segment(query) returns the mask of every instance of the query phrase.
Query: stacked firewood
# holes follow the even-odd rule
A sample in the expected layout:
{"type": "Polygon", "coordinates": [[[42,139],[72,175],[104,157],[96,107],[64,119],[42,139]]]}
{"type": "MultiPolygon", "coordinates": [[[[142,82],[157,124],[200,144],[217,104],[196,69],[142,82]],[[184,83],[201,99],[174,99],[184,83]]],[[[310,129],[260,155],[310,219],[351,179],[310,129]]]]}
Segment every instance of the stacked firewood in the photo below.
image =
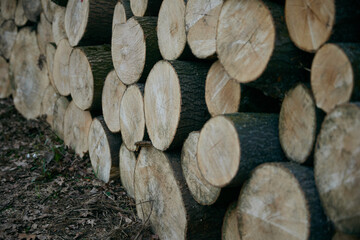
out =
{"type": "Polygon", "coordinates": [[[151,226],[161,239],[342,239],[360,236],[360,103],[355,102],[360,100],[360,2],[354,1],[316,0],[312,1],[296,0],[277,1],[263,0],[62,0],[1,0],[0,29],[0,97],[5,98],[12,95],[16,109],[27,119],[44,115],[56,134],[80,156],[89,153],[94,172],[98,178],[106,182],[119,177],[128,194],[136,200],[138,216],[151,226]]]}

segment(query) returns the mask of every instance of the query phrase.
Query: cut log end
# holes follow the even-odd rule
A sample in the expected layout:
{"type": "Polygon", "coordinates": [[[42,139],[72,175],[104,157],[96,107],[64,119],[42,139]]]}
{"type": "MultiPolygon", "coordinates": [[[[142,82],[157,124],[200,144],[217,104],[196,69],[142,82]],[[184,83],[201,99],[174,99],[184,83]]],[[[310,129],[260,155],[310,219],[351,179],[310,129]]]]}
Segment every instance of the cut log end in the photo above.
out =
{"type": "Polygon", "coordinates": [[[317,106],[327,112],[331,111],[335,106],[349,101],[353,92],[354,84],[354,74],[351,63],[343,50],[338,46],[334,44],[326,44],[317,52],[314,58],[311,70],[311,84],[317,106]]]}
{"type": "Polygon", "coordinates": [[[41,0],[42,8],[45,15],[48,21],[51,22],[53,21],[54,12],[57,7],[57,4],[56,4],[50,0],[41,0]]]}
{"type": "Polygon", "coordinates": [[[55,86],[58,91],[61,95],[66,96],[70,94],[69,66],[70,56],[72,49],[67,39],[62,39],[59,43],[59,44],[56,50],[54,58],[54,64],[53,75],[55,86]]]}
{"type": "Polygon", "coordinates": [[[0,99],[9,97],[11,94],[11,86],[9,74],[9,65],[4,58],[0,57],[0,99]]]}
{"type": "Polygon", "coordinates": [[[131,0],[130,3],[131,9],[135,16],[137,16],[141,17],[145,15],[148,5],[149,0],[131,0]]]}
{"type": "Polygon", "coordinates": [[[136,156],[134,152],[130,151],[126,148],[125,144],[122,144],[120,148],[119,159],[119,165],[121,182],[125,189],[126,189],[127,193],[130,197],[135,198],[134,185],[134,177],[136,161],[136,156]]]}
{"type": "Polygon", "coordinates": [[[208,109],[211,115],[214,116],[229,113],[233,113],[239,110],[241,94],[241,88],[240,84],[236,82],[236,80],[231,78],[227,73],[220,62],[218,61],[211,66],[206,79],[205,98],[208,109]]]}
{"type": "Polygon", "coordinates": [[[49,78],[51,84],[54,88],[54,89],[57,93],[57,89],[55,88],[55,84],[53,78],[54,61],[55,51],[56,53],[56,48],[54,43],[48,43],[46,46],[46,59],[48,72],[49,78]]]}
{"type": "Polygon", "coordinates": [[[61,40],[67,37],[65,29],[64,20],[65,22],[65,11],[66,11],[65,7],[57,6],[54,12],[53,20],[52,25],[52,29],[54,41],[55,41],[56,45],[59,45],[61,40]]]}
{"type": "Polygon", "coordinates": [[[4,22],[3,22],[0,27],[0,56],[2,56],[7,59],[9,59],[11,55],[12,49],[13,49],[18,31],[17,27],[14,21],[12,20],[8,20],[4,22]]]}
{"type": "Polygon", "coordinates": [[[360,169],[359,161],[360,157],[360,107],[354,104],[346,104],[336,108],[326,116],[321,128],[317,141],[317,145],[315,151],[315,176],[316,182],[323,205],[327,214],[334,223],[335,227],[344,233],[351,234],[360,234],[360,217],[358,213],[360,198],[360,191],[357,190],[360,183],[359,173],[360,169]]]}
{"type": "Polygon", "coordinates": [[[264,72],[272,54],[274,49],[275,37],[275,27],[271,13],[263,2],[259,0],[250,1],[244,0],[229,0],[224,3],[220,15],[218,24],[216,45],[219,59],[230,76],[243,83],[254,81],[264,72]]]}
{"type": "Polygon", "coordinates": [[[211,185],[204,179],[199,170],[197,163],[197,149],[199,136],[199,132],[191,132],[188,137],[184,143],[181,156],[181,163],[184,177],[191,193],[193,197],[199,204],[206,205],[210,205],[216,202],[220,194],[221,189],[217,187],[211,185]]]}
{"type": "Polygon", "coordinates": [[[223,221],[222,230],[222,240],[241,240],[238,227],[237,210],[237,204],[236,202],[231,204],[230,205],[228,208],[223,221]]]}
{"type": "Polygon", "coordinates": [[[55,133],[60,139],[64,140],[64,124],[65,114],[69,104],[69,102],[66,97],[60,96],[56,101],[53,110],[53,121],[52,126],[55,133]]]}
{"type": "Polygon", "coordinates": [[[17,3],[17,1],[13,0],[2,0],[0,4],[1,14],[2,16],[5,20],[14,19],[17,3]]]}
{"type": "Polygon", "coordinates": [[[122,24],[126,22],[127,20],[126,12],[123,4],[120,0],[115,6],[113,17],[112,25],[112,29],[114,29],[115,25],[118,24],[122,24]]]}
{"type": "Polygon", "coordinates": [[[335,0],[317,0],[313,1],[295,0],[293,1],[286,1],[285,10],[285,17],[288,30],[291,38],[295,45],[301,49],[308,52],[314,52],[318,49],[330,38],[335,20],[335,0]]]}
{"type": "Polygon", "coordinates": [[[89,11],[90,5],[90,1],[82,1],[80,2],[76,0],[69,0],[66,8],[65,19],[65,30],[69,40],[69,44],[74,47],[75,46],[77,46],[83,36],[85,32],[88,21],[89,11]]]}
{"type": "Polygon", "coordinates": [[[46,115],[46,120],[50,125],[52,128],[53,120],[54,107],[57,100],[60,96],[59,95],[51,84],[50,83],[46,89],[45,89],[41,107],[41,114],[46,115]]]}
{"type": "Polygon", "coordinates": [[[17,7],[16,6],[15,16],[14,20],[16,25],[19,26],[24,26],[27,22],[28,20],[25,15],[23,7],[23,0],[18,0],[17,7]]]}
{"type": "Polygon", "coordinates": [[[37,40],[39,47],[40,51],[44,56],[46,53],[46,45],[51,42],[54,42],[51,22],[48,21],[43,12],[40,16],[40,21],[37,26],[37,40]]]}
{"type": "Polygon", "coordinates": [[[145,123],[144,104],[144,100],[141,91],[137,85],[132,85],[126,89],[121,101],[119,118],[120,116],[120,126],[122,138],[127,148],[132,151],[135,151],[137,147],[135,143],[143,140],[145,132],[145,123]]]}
{"type": "Polygon", "coordinates": [[[302,84],[300,84],[288,92],[285,97],[282,105],[279,117],[279,135],[280,143],[288,159],[300,163],[304,163],[308,158],[312,152],[316,135],[317,121],[315,102],[309,89],[302,84]]]}

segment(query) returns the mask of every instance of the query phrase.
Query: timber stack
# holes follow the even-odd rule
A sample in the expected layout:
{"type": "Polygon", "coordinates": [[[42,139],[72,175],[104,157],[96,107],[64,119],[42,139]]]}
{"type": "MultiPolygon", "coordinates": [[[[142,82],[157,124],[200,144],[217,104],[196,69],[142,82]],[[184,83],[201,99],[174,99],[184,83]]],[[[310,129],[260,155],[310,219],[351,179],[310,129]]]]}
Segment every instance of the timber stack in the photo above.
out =
{"type": "Polygon", "coordinates": [[[33,119],[43,115],[55,133],[81,157],[88,153],[96,176],[104,182],[121,181],[128,194],[135,199],[138,217],[151,226],[160,239],[300,239],[304,240],[355,239],[360,236],[360,81],[360,2],[355,0],[342,1],[326,0],[125,0],[2,0],[0,6],[0,98],[12,97],[16,108],[26,119],[33,119]]]}

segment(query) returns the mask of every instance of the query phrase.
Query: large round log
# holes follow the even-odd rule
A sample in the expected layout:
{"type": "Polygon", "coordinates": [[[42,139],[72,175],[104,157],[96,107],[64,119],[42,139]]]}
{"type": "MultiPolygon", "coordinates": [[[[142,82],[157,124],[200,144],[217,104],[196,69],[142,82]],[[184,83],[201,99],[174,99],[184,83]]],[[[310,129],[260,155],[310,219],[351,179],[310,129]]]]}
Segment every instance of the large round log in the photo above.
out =
{"type": "Polygon", "coordinates": [[[1,13],[2,17],[6,20],[13,20],[15,16],[15,14],[17,2],[16,0],[1,0],[0,4],[1,13]]]}
{"type": "Polygon", "coordinates": [[[344,43],[339,43],[337,44],[326,44],[317,52],[313,61],[311,69],[311,85],[317,106],[327,112],[331,111],[336,106],[349,101],[360,101],[360,44],[344,43]]]}
{"type": "Polygon", "coordinates": [[[107,75],[113,68],[110,45],[101,45],[97,46],[78,47],[73,50],[70,57],[69,68],[70,92],[74,102],[81,110],[101,110],[101,97],[103,85],[107,75]]]}
{"type": "Polygon", "coordinates": [[[125,23],[116,25],[113,32],[112,41],[112,57],[115,69],[121,81],[128,85],[138,82],[144,82],[148,75],[154,64],[161,59],[161,55],[157,43],[156,27],[157,19],[156,17],[133,17],[125,23]]]}
{"type": "Polygon", "coordinates": [[[128,0],[119,0],[115,6],[112,23],[112,29],[114,29],[115,25],[124,23],[133,16],[130,6],[130,1],[128,0]]]}
{"type": "Polygon", "coordinates": [[[313,159],[311,157],[313,152],[315,139],[319,131],[320,126],[323,119],[323,114],[315,107],[315,101],[311,92],[304,84],[298,84],[295,88],[289,91],[286,95],[282,104],[279,119],[279,140],[286,157],[290,160],[301,164],[313,159]]]}
{"type": "Polygon", "coordinates": [[[57,46],[57,48],[54,57],[53,73],[53,77],[55,85],[55,87],[60,94],[64,96],[66,96],[70,95],[70,84],[69,69],[70,55],[72,51],[72,48],[69,43],[67,39],[62,39],[57,46]]]}
{"type": "Polygon", "coordinates": [[[359,1],[353,0],[344,1],[326,0],[305,1],[301,0],[286,0],[285,17],[287,26],[292,40],[296,46],[305,51],[312,52],[316,52],[323,44],[329,40],[339,42],[344,42],[359,41],[360,35],[358,23],[360,20],[360,6],[359,1]]]}
{"type": "Polygon", "coordinates": [[[224,217],[222,228],[222,240],[241,240],[239,231],[238,227],[237,210],[237,203],[235,202],[231,204],[230,204],[228,208],[224,217]]]}
{"type": "Polygon", "coordinates": [[[211,185],[219,187],[232,186],[240,186],[247,178],[252,170],[257,166],[265,162],[275,162],[285,160],[282,152],[278,137],[278,115],[274,114],[250,113],[237,113],[214,117],[209,120],[204,126],[201,131],[198,146],[197,157],[199,169],[203,176],[211,185]]]}
{"type": "Polygon", "coordinates": [[[42,5],[40,0],[24,0],[22,1],[23,5],[24,13],[27,19],[32,22],[37,22],[42,11],[42,5]]]}
{"type": "Polygon", "coordinates": [[[161,5],[158,17],[157,30],[158,44],[162,57],[167,60],[183,59],[187,59],[194,58],[189,47],[188,47],[186,39],[185,18],[185,0],[164,0],[161,5]]]}
{"type": "Polygon", "coordinates": [[[121,182],[127,193],[131,198],[135,198],[134,187],[134,177],[136,161],[136,157],[135,152],[131,151],[127,149],[124,143],[123,143],[120,148],[119,157],[119,162],[120,176],[121,182]]]}
{"type": "Polygon", "coordinates": [[[13,94],[15,107],[25,118],[30,119],[38,117],[40,114],[42,98],[45,90],[49,83],[49,81],[45,58],[41,56],[39,48],[37,44],[36,33],[29,28],[23,28],[18,32],[16,39],[10,58],[10,68],[13,75],[13,81],[16,90],[13,94]]]}
{"type": "Polygon", "coordinates": [[[54,13],[56,8],[57,8],[57,4],[53,2],[50,0],[41,0],[41,1],[43,12],[47,20],[51,23],[53,20],[54,13]]]}
{"type": "Polygon", "coordinates": [[[216,201],[220,195],[221,188],[215,187],[211,185],[205,180],[200,171],[198,167],[197,160],[197,153],[198,141],[200,133],[198,132],[192,132],[185,141],[182,149],[181,156],[181,161],[182,171],[188,187],[191,194],[195,201],[202,205],[210,205],[216,202],[216,201]]]}
{"type": "Polygon", "coordinates": [[[211,67],[207,75],[206,81],[205,92],[205,96],[206,104],[210,114],[213,116],[230,113],[238,112],[240,106],[241,92],[241,86],[236,80],[231,78],[227,73],[220,62],[221,61],[216,61],[211,67]]]}
{"type": "Polygon", "coordinates": [[[53,78],[54,60],[55,53],[56,51],[56,47],[54,43],[48,43],[46,46],[46,60],[48,72],[49,80],[51,84],[54,88],[54,89],[57,93],[57,89],[55,88],[55,84],[53,78]]]}
{"type": "Polygon", "coordinates": [[[53,86],[50,83],[46,89],[45,88],[44,95],[42,100],[41,109],[41,113],[42,115],[46,115],[46,120],[50,125],[52,128],[53,122],[54,107],[57,100],[60,96],[55,90],[53,86]]]}
{"type": "Polygon", "coordinates": [[[113,13],[117,0],[91,0],[83,1],[73,0],[69,0],[69,1],[66,7],[65,22],[65,28],[69,41],[69,42],[72,47],[82,45],[95,45],[107,43],[110,43],[111,39],[113,13]]]}
{"type": "Polygon", "coordinates": [[[121,138],[119,134],[115,134],[110,132],[106,125],[104,120],[102,116],[94,118],[90,127],[88,139],[89,149],[89,153],[92,166],[94,172],[97,178],[107,183],[111,180],[119,178],[119,151],[121,143],[121,138]]]}
{"type": "Polygon", "coordinates": [[[41,54],[46,55],[46,45],[51,42],[54,42],[51,22],[48,21],[43,13],[41,13],[40,17],[40,21],[37,26],[37,40],[41,54]]]}
{"type": "Polygon", "coordinates": [[[121,82],[116,73],[113,69],[107,76],[103,87],[102,96],[102,106],[103,116],[106,123],[110,131],[115,132],[120,132],[120,108],[121,100],[126,89],[126,85],[121,82]]]}
{"type": "Polygon", "coordinates": [[[20,27],[20,26],[24,26],[27,22],[28,20],[26,16],[25,15],[23,7],[23,0],[18,0],[16,9],[15,14],[14,20],[16,25],[20,27]]]}
{"type": "Polygon", "coordinates": [[[314,166],[315,170],[315,179],[321,199],[327,215],[332,221],[337,229],[342,232],[347,234],[360,235],[360,219],[359,212],[360,192],[358,187],[360,183],[359,173],[360,169],[359,158],[360,160],[360,104],[347,104],[337,107],[326,116],[321,128],[317,141],[315,152],[314,166]]]}
{"type": "Polygon", "coordinates": [[[134,15],[139,17],[146,16],[158,16],[159,11],[161,4],[163,0],[130,0],[130,3],[131,9],[134,15]]]}
{"type": "Polygon", "coordinates": [[[223,4],[223,0],[188,0],[186,6],[186,11],[185,18],[187,37],[187,41],[192,52],[196,57],[202,59],[213,58],[216,54],[216,40],[217,24],[221,9],[223,4]]]}
{"type": "Polygon", "coordinates": [[[16,38],[18,32],[17,27],[13,20],[7,20],[2,23],[0,29],[0,55],[7,59],[9,59],[15,42],[16,38]]]}
{"type": "Polygon", "coordinates": [[[6,60],[2,57],[0,57],[0,99],[2,98],[6,98],[10,96],[12,91],[11,86],[10,78],[9,73],[9,65],[6,60]]]}
{"type": "Polygon", "coordinates": [[[144,102],[143,94],[144,90],[144,84],[136,84],[128,87],[124,93],[121,101],[119,118],[120,116],[120,126],[122,138],[127,148],[132,151],[136,151],[137,147],[135,143],[143,140],[146,133],[145,125],[144,102]]]}
{"type": "Polygon", "coordinates": [[[186,62],[178,61],[169,62],[162,60],[157,63],[151,71],[146,82],[144,99],[146,126],[150,138],[155,148],[164,151],[170,148],[179,148],[190,132],[199,130],[209,117],[206,106],[204,92],[205,94],[205,83],[206,75],[209,69],[209,65],[205,63],[186,62]]]}
{"type": "Polygon", "coordinates": [[[69,105],[69,102],[66,97],[60,96],[55,103],[53,110],[53,119],[52,128],[57,136],[61,139],[64,140],[64,124],[65,114],[67,109],[69,105]]]}
{"type": "Polygon", "coordinates": [[[59,45],[61,40],[67,37],[65,29],[64,20],[65,22],[65,12],[67,10],[63,7],[57,6],[54,12],[54,14],[52,24],[52,29],[54,41],[57,44],[55,45],[59,45]]]}
{"type": "Polygon", "coordinates": [[[327,240],[331,238],[332,234],[330,225],[323,211],[316,187],[312,169],[293,163],[269,163],[262,165],[255,169],[250,178],[243,188],[239,197],[237,210],[239,225],[239,231],[242,240],[261,240],[265,239],[272,240],[300,240],[327,240]]]}
{"type": "Polygon", "coordinates": [[[64,118],[64,141],[65,145],[73,149],[78,156],[83,157],[86,152],[88,152],[89,147],[88,142],[88,138],[90,126],[92,122],[92,118],[89,111],[84,111],[77,107],[75,103],[72,100],[66,110],[64,118]]]}
{"type": "Polygon", "coordinates": [[[135,172],[135,195],[137,212],[139,217],[144,221],[148,219],[155,233],[162,239],[220,239],[221,233],[221,221],[219,221],[224,215],[225,209],[212,206],[204,206],[200,205],[191,197],[181,173],[180,158],[179,154],[162,152],[152,147],[146,147],[141,149],[137,162],[135,172]]]}

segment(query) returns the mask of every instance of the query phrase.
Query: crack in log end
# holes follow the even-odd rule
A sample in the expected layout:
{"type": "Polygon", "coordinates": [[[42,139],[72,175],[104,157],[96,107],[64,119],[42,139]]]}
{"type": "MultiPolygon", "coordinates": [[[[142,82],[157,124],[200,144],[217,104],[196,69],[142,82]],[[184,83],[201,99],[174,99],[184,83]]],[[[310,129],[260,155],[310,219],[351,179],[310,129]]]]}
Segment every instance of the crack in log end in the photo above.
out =
{"type": "Polygon", "coordinates": [[[46,58],[43,54],[39,54],[41,55],[39,56],[37,66],[38,66],[40,70],[42,70],[44,66],[45,63],[46,65],[46,58]]]}

